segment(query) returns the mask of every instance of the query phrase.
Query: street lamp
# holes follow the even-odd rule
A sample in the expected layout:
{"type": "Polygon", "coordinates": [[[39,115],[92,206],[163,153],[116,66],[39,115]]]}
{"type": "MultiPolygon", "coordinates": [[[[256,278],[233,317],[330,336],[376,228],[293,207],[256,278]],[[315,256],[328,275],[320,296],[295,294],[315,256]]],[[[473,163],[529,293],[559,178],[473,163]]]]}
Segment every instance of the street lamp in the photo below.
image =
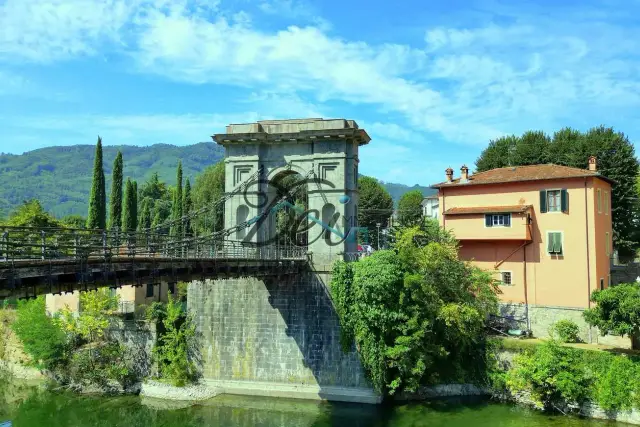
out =
{"type": "Polygon", "coordinates": [[[376,225],[378,233],[378,237],[377,241],[378,245],[377,244],[378,248],[376,249],[380,250],[380,231],[381,223],[376,223],[376,225]]]}

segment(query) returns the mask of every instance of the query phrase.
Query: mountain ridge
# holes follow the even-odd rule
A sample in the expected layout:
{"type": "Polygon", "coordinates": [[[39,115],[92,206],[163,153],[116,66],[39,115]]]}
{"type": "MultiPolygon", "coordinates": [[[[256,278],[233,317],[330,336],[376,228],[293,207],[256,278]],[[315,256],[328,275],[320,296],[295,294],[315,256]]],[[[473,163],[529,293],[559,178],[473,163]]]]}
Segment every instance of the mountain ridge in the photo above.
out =
{"type": "MultiPolygon", "coordinates": [[[[20,154],[0,153],[0,218],[8,216],[11,211],[26,200],[39,199],[46,210],[58,217],[73,214],[86,216],[91,182],[95,145],[83,144],[77,145],[44,147],[20,154]]],[[[175,184],[177,162],[182,159],[184,179],[190,178],[193,184],[195,177],[205,168],[223,158],[224,148],[212,142],[202,142],[181,147],[165,143],[160,143],[149,146],[119,145],[103,146],[104,168],[107,194],[110,194],[112,165],[118,150],[122,152],[124,160],[124,178],[130,177],[141,183],[150,178],[154,172],[158,172],[160,179],[171,185],[175,184]]],[[[401,196],[408,191],[418,189],[426,195],[433,194],[436,190],[416,185],[412,187],[401,184],[389,183],[381,183],[389,191],[396,204],[401,196]]]]}

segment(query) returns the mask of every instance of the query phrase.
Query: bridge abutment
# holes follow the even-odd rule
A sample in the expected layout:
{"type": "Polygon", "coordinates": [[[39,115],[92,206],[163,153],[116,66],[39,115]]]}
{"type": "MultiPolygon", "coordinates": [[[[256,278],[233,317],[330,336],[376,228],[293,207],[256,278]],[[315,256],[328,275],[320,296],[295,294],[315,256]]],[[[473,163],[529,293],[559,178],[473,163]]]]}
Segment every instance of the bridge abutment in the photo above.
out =
{"type": "Polygon", "coordinates": [[[250,277],[219,280],[192,281],[188,289],[188,310],[194,317],[199,332],[202,375],[207,382],[229,394],[255,395],[368,403],[380,403],[380,397],[367,382],[357,352],[343,353],[340,343],[340,325],[327,289],[330,275],[325,272],[308,271],[302,274],[265,278],[250,277]]]}

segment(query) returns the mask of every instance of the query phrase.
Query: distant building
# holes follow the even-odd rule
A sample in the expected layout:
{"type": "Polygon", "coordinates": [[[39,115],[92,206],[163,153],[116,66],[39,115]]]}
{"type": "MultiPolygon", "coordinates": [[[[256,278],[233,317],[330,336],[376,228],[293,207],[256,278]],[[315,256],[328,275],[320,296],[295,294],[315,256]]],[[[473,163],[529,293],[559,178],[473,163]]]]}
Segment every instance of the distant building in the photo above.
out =
{"type": "Polygon", "coordinates": [[[434,194],[429,196],[424,197],[422,202],[423,210],[423,215],[428,218],[432,218],[437,219],[439,216],[438,212],[439,210],[439,201],[438,194],[434,194]]]}

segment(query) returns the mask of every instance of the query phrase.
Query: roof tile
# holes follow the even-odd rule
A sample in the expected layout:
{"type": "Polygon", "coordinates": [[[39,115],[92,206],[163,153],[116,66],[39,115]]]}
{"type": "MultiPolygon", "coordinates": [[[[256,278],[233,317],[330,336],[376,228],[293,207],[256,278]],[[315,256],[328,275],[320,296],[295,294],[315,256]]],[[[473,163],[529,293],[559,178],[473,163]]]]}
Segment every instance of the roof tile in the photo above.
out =
{"type": "Polygon", "coordinates": [[[558,179],[586,177],[598,177],[613,184],[611,179],[605,177],[598,172],[589,170],[551,164],[542,164],[540,165],[518,166],[499,168],[483,172],[476,173],[470,176],[467,182],[460,182],[460,178],[454,179],[451,183],[443,182],[433,185],[432,188],[455,186],[489,184],[528,181],[558,179]]]}

